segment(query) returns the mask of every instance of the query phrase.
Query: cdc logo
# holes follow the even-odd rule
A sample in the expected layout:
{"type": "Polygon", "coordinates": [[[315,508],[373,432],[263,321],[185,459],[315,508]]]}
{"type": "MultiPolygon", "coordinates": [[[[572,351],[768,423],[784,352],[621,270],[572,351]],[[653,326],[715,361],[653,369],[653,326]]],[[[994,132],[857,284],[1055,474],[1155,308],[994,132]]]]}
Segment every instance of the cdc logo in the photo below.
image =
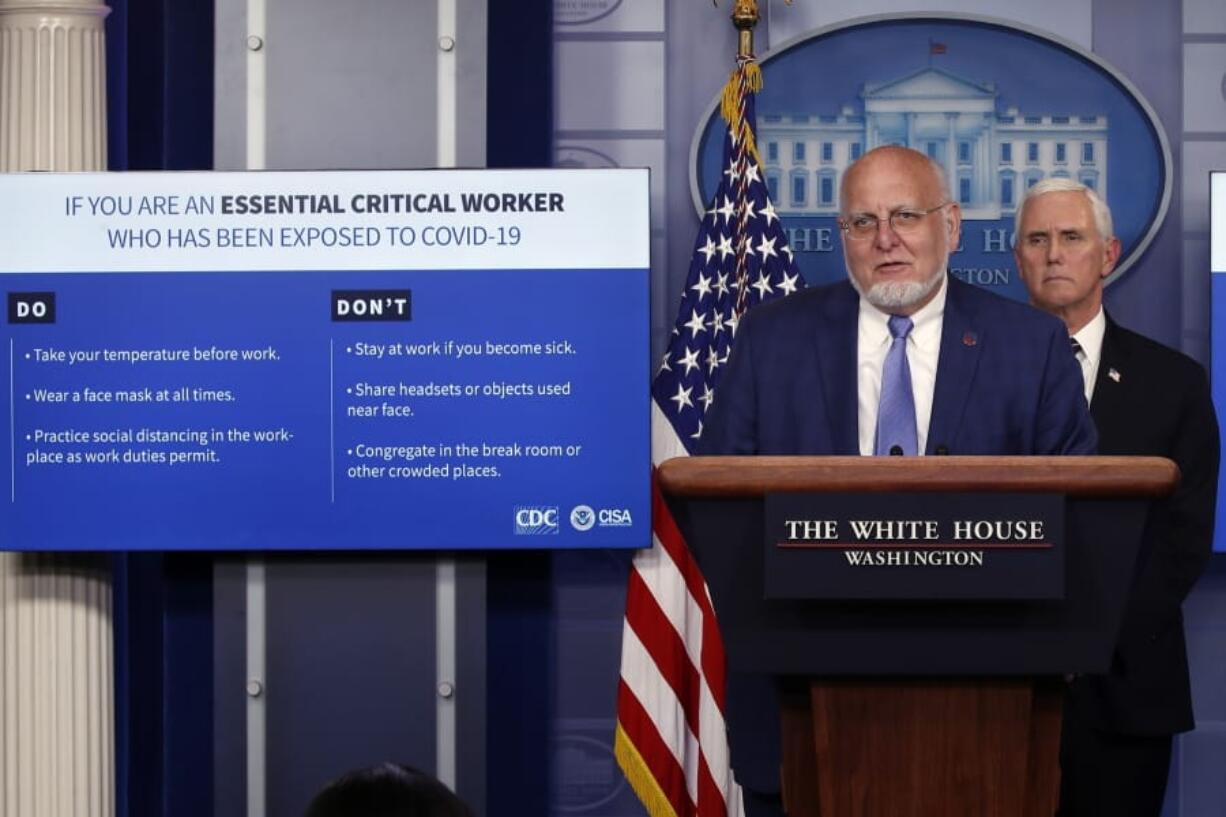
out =
{"type": "Polygon", "coordinates": [[[559,533],[558,518],[558,508],[554,506],[516,506],[514,510],[515,530],[515,535],[543,535],[559,533]]]}

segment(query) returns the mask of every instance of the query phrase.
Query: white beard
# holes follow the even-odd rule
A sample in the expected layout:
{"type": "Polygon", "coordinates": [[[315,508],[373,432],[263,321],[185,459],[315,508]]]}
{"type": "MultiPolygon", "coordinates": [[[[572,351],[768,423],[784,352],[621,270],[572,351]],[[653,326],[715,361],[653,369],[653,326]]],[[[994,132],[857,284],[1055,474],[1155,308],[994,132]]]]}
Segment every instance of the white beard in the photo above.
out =
{"type": "Polygon", "coordinates": [[[890,312],[911,307],[927,298],[940,284],[944,277],[943,269],[925,281],[895,281],[879,282],[870,287],[868,291],[864,291],[855,276],[848,269],[848,277],[856,291],[872,305],[883,311],[890,312]]]}

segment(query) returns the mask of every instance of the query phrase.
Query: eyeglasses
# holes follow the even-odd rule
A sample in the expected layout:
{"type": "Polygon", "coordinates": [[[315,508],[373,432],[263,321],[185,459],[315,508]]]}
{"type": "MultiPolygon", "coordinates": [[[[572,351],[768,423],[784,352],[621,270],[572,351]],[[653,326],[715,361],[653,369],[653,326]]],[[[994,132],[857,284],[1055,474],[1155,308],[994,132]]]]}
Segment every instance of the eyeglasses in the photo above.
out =
{"type": "MultiPolygon", "coordinates": [[[[900,236],[912,233],[919,228],[925,217],[953,203],[947,201],[928,209],[900,208],[889,213],[888,220],[891,229],[900,236]]],[[[878,231],[881,220],[875,215],[868,213],[859,213],[838,221],[839,226],[850,239],[863,240],[871,239],[878,231]]]]}

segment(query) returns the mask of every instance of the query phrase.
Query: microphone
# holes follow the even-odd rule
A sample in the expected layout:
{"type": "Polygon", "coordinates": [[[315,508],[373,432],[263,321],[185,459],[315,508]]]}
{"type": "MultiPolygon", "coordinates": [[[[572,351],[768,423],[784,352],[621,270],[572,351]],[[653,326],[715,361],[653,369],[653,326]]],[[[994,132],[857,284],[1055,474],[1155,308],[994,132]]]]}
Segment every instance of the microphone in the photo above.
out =
{"type": "Polygon", "coordinates": [[[944,456],[950,454],[949,448],[944,444],[940,444],[935,447],[934,454],[940,456],[944,456]]]}
{"type": "Polygon", "coordinates": [[[889,456],[901,456],[904,454],[903,450],[900,445],[895,444],[889,450],[889,456]]]}

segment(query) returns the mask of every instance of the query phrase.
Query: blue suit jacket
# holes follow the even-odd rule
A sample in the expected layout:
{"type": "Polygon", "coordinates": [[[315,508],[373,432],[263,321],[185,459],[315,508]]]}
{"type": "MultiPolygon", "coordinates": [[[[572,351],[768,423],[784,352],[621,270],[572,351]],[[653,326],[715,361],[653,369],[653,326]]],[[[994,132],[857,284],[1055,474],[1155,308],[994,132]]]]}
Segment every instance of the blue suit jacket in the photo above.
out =
{"type": "MultiPolygon", "coordinates": [[[[998,455],[1093,454],[1096,449],[1096,433],[1085,401],[1080,369],[1071,351],[1066,329],[1058,319],[950,277],[926,452],[956,455],[998,455]]],[[[856,364],[859,296],[847,282],[802,292],[754,309],[741,320],[731,357],[707,417],[699,452],[707,454],[762,454],[859,455],[856,364]]]]}
{"type": "MultiPolygon", "coordinates": [[[[958,455],[1044,455],[1096,453],[1096,433],[1084,396],[1082,376],[1063,324],[1054,317],[949,277],[932,411],[925,452],[958,455]]],[[[859,453],[857,372],[858,295],[847,282],[802,292],[754,309],[740,322],[733,351],[708,416],[698,453],[733,454],[855,455],[859,453]]],[[[746,788],[768,792],[779,788],[780,740],[773,680],[765,676],[731,673],[729,679],[727,715],[734,771],[746,788]]]]}

